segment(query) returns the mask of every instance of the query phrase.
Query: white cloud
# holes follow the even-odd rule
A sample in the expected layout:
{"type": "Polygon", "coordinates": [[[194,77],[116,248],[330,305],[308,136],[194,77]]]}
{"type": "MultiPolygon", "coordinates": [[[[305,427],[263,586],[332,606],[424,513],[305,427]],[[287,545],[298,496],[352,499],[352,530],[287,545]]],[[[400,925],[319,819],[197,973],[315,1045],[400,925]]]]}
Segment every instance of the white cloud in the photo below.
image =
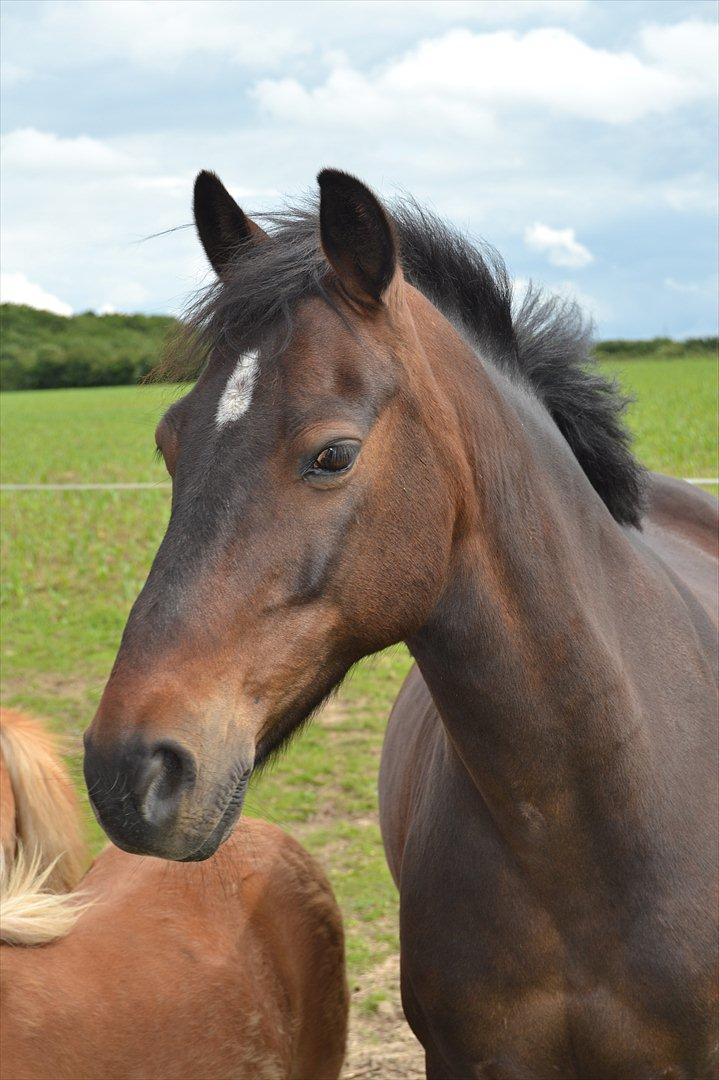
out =
{"type": "Polygon", "coordinates": [[[559,297],[564,300],[578,305],[584,315],[597,324],[611,316],[608,305],[578,287],[574,282],[567,280],[551,283],[544,283],[540,284],[535,280],[523,277],[515,277],[512,282],[513,296],[513,309],[519,309],[528,291],[540,288],[544,295],[559,297]]]}
{"type": "Polygon", "coordinates": [[[318,14],[326,33],[331,32],[333,19],[339,17],[346,27],[370,22],[376,33],[386,35],[399,30],[405,31],[409,22],[416,30],[417,36],[436,25],[449,23],[499,25],[549,21],[558,22],[574,21],[591,9],[591,0],[353,0],[349,4],[344,0],[322,0],[318,3],[305,0],[301,6],[291,3],[284,11],[290,19],[295,11],[306,28],[309,15],[318,14]]]}
{"type": "Polygon", "coordinates": [[[670,36],[649,35],[644,44],[654,50],[649,64],[635,54],[593,47],[561,28],[534,29],[522,34],[512,31],[478,33],[462,28],[424,41],[375,72],[361,72],[344,63],[335,66],[323,83],[310,88],[294,78],[260,80],[253,91],[261,106],[274,117],[293,122],[336,125],[343,123],[363,128],[380,123],[395,124],[400,115],[404,124],[447,124],[466,133],[475,125],[485,129],[498,109],[550,110],[566,116],[616,124],[629,123],[712,95],[712,76],[706,69],[711,60],[695,26],[704,25],[704,35],[713,35],[714,24],[692,24],[691,33],[674,27],[683,46],[681,63],[670,53],[670,36]]]}
{"type": "Polygon", "coordinates": [[[3,273],[0,277],[0,295],[4,303],[21,304],[67,317],[73,314],[71,306],[65,303],[55,296],[36,284],[31,282],[21,273],[3,273]]]}
{"type": "Polygon", "coordinates": [[[105,297],[98,307],[99,314],[113,313],[117,311],[131,312],[136,311],[142,311],[149,297],[146,287],[135,281],[119,281],[114,283],[106,290],[105,297]]]}
{"type": "Polygon", "coordinates": [[[669,182],[665,182],[660,185],[661,198],[670,208],[678,212],[697,213],[716,215],[719,201],[719,193],[717,189],[716,176],[700,173],[678,175],[669,182]]]}
{"type": "MultiPolygon", "coordinates": [[[[15,295],[21,284],[39,280],[56,295],[49,300],[37,299],[38,306],[49,306],[52,299],[65,298],[75,310],[98,309],[107,306],[117,310],[179,310],[205,266],[193,228],[170,231],[191,222],[192,183],[199,165],[216,163],[213,152],[198,162],[196,141],[189,146],[182,137],[150,135],[101,140],[84,136],[69,138],[32,129],[20,129],[3,136],[2,218],[3,222],[2,270],[12,272],[7,283],[12,286],[14,302],[25,302],[26,288],[15,295]]],[[[243,195],[258,190],[245,187],[243,195]]]]}
{"type": "Polygon", "coordinates": [[[127,164],[123,155],[99,140],[84,136],[62,138],[52,133],[39,131],[33,128],[22,128],[2,136],[1,144],[4,168],[25,172],[52,170],[56,171],[116,171],[127,164]]]}
{"type": "Polygon", "coordinates": [[[28,80],[31,76],[31,72],[26,68],[20,65],[8,62],[3,62],[0,66],[0,81],[3,87],[7,88],[15,86],[28,80]]]}
{"type": "Polygon", "coordinates": [[[405,10],[411,6],[418,12],[429,11],[447,21],[467,21],[506,22],[543,17],[558,19],[576,16],[587,11],[589,7],[588,0],[408,0],[402,0],[398,3],[382,5],[373,0],[364,0],[373,7],[380,6],[395,7],[405,10]]]}
{"type": "Polygon", "coordinates": [[[612,311],[607,303],[599,300],[593,295],[579,288],[573,281],[564,280],[559,282],[547,285],[546,290],[549,294],[556,295],[577,304],[584,314],[590,318],[596,326],[603,323],[612,318],[612,311]]]}
{"type": "Polygon", "coordinates": [[[191,222],[192,181],[199,167],[215,168],[247,211],[269,209],[313,186],[317,170],[327,163],[356,173],[389,199],[398,189],[410,192],[473,236],[487,236],[520,274],[591,279],[591,290],[612,300],[613,331],[671,325],[672,310],[685,311],[704,297],[682,294],[662,281],[700,281],[707,272],[716,196],[711,145],[711,56],[717,34],[710,20],[639,29],[646,8],[618,4],[616,20],[591,3],[426,0],[278,3],[271,21],[265,4],[160,3],[49,3],[10,5],[5,15],[4,53],[25,77],[7,96],[3,189],[4,268],[38,281],[77,310],[103,307],[177,311],[208,270],[192,227],[168,231],[191,222]],[[522,243],[525,223],[572,224],[568,243],[555,243],[540,255],[522,243]],[[590,251],[603,251],[595,272],[552,269],[547,264],[578,266],[590,251]],[[250,22],[270,37],[240,39],[250,22]],[[284,31],[274,54],[271,39],[278,21],[284,31]],[[249,58],[242,50],[255,39],[260,45],[249,58]],[[145,294],[122,291],[134,281],[145,294]]]}
{"type": "Polygon", "coordinates": [[[494,119],[486,109],[432,90],[414,98],[412,91],[389,87],[385,78],[374,79],[344,64],[332,70],[324,84],[309,91],[295,78],[261,81],[253,88],[253,95],[262,109],[276,118],[296,124],[344,129],[348,127],[376,134],[393,129],[402,137],[410,130],[426,133],[428,124],[468,134],[490,136],[495,132],[494,119]]]}
{"type": "Polygon", "coordinates": [[[302,53],[308,47],[302,35],[282,18],[273,18],[264,5],[264,12],[244,10],[248,5],[227,3],[222,0],[183,0],[177,3],[166,0],[70,0],[50,4],[42,11],[41,30],[47,37],[66,43],[71,50],[81,44],[83,59],[129,59],[139,65],[150,67],[175,67],[190,57],[223,58],[249,68],[277,68],[287,57],[302,53]]]}
{"type": "Polygon", "coordinates": [[[406,40],[409,26],[417,37],[453,23],[501,26],[531,22],[572,22],[591,8],[590,0],[351,0],[305,0],[301,3],[276,0],[272,6],[261,0],[234,3],[229,0],[46,0],[40,5],[16,5],[5,14],[6,51],[23,64],[13,64],[7,78],[26,78],[33,73],[43,76],[52,71],[113,61],[131,64],[154,73],[173,71],[198,59],[250,70],[276,71],[313,53],[331,51],[346,40],[372,55],[387,53],[394,39],[406,40]]]}
{"type": "Polygon", "coordinates": [[[716,301],[718,294],[718,284],[716,275],[700,281],[682,280],[669,276],[665,278],[663,283],[665,287],[673,292],[678,293],[684,296],[691,296],[704,297],[716,301]]]}
{"type": "Polygon", "coordinates": [[[716,97],[719,78],[719,37],[716,24],[695,20],[688,20],[680,23],[668,25],[649,25],[640,30],[640,40],[644,53],[665,71],[673,73],[686,84],[695,86],[697,94],[716,97]]]}
{"type": "Polygon", "coordinates": [[[524,237],[525,243],[532,249],[546,254],[549,261],[552,265],[564,267],[580,268],[589,265],[593,260],[593,256],[586,246],[577,241],[574,229],[568,228],[558,229],[538,222],[525,228],[524,237]]]}
{"type": "Polygon", "coordinates": [[[666,277],[664,280],[665,287],[675,292],[685,295],[700,293],[702,290],[698,284],[691,282],[685,282],[679,281],[671,277],[666,277]]]}

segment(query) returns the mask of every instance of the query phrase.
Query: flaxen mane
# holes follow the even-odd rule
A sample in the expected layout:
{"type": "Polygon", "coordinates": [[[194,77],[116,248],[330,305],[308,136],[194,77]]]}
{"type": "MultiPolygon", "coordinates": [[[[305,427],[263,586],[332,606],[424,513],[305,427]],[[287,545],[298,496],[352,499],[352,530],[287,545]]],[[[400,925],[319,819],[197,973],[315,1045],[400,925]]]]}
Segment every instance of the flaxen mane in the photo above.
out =
{"type": "MultiPolygon", "coordinates": [[[[391,208],[405,277],[460,328],[478,355],[529,386],[550,413],[596,491],[620,524],[639,526],[643,510],[645,473],[630,451],[630,437],[622,417],[627,403],[614,382],[600,373],[591,354],[591,329],[577,305],[530,286],[521,300],[514,305],[512,285],[501,257],[487,245],[475,244],[408,199],[391,208]]],[[[187,338],[159,370],[163,376],[194,377],[212,349],[226,346],[236,354],[259,342],[270,329],[281,326],[289,333],[294,306],[304,297],[321,295],[331,305],[330,268],[320,247],[318,211],[315,205],[263,217],[270,232],[266,243],[242,245],[225,278],[205,291],[189,311],[187,338]]]]}
{"type": "Polygon", "coordinates": [[[38,721],[14,710],[1,710],[0,715],[0,777],[2,816],[0,835],[0,938],[11,944],[39,944],[63,935],[71,929],[83,908],[82,899],[72,893],[88,866],[89,855],[82,835],[80,809],[69,777],[61,761],[56,743],[38,721]]]}

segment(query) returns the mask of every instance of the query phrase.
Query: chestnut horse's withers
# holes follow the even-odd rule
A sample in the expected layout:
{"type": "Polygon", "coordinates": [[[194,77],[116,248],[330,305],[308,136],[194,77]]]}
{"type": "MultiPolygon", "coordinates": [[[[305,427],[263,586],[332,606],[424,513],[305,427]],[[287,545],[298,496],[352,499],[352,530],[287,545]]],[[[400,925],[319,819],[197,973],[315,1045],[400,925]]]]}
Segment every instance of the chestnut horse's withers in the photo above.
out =
{"type": "Polygon", "coordinates": [[[630,452],[619,394],[590,364],[588,332],[574,307],[530,291],[516,307],[503,266],[414,206],[388,214],[364,184],[340,172],[323,172],[319,208],[275,219],[267,233],[248,219],[213,175],[200,174],[195,191],[196,226],[219,280],[195,313],[190,343],[201,371],[194,388],[161,421],[156,438],[173,479],[172,519],[145,586],[132,611],[113,672],[87,738],[86,777],[98,817],[118,845],[178,860],[205,859],[223,841],[241,808],[249,773],[296,729],[360,657],[405,639],[419,664],[398,701],[382,763],[382,832],[400,892],[403,1001],[433,1077],[705,1078],[716,1075],[717,710],[715,501],[666,478],[648,479],[630,452]]]}

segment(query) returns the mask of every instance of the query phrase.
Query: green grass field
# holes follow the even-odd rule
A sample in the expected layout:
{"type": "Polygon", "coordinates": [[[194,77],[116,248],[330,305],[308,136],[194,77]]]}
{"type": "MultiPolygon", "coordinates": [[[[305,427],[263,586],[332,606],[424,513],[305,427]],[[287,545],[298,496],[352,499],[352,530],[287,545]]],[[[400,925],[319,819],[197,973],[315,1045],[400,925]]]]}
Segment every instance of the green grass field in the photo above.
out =
{"type": "MultiPolygon", "coordinates": [[[[111,665],[129,608],[141,586],[165,527],[169,506],[169,489],[122,492],[2,492],[2,700],[49,718],[56,729],[68,735],[68,759],[80,786],[80,734],[91,718],[111,665]]],[[[396,896],[385,865],[377,823],[376,776],[385,720],[409,662],[405,649],[399,648],[361,664],[345,684],[337,700],[251,789],[247,810],[292,830],[325,864],[345,914],[351,977],[356,980],[396,948],[396,896]]],[[[2,479],[4,483],[167,481],[162,467],[153,457],[153,428],[162,411],[180,392],[179,388],[156,386],[21,392],[4,395],[0,401],[2,428],[2,479]]],[[[713,359],[615,361],[604,364],[638,400],[630,412],[638,453],[648,466],[678,476],[717,477],[717,368],[713,359]]],[[[88,811],[87,820],[96,849],[102,838],[88,811]]]]}

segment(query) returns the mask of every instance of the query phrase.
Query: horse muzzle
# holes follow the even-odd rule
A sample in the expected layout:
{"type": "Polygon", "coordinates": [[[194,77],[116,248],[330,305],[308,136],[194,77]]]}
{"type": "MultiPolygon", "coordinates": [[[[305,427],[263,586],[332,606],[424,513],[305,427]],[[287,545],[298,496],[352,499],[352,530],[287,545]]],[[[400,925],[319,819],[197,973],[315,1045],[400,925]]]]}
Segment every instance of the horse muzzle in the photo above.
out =
{"type": "Polygon", "coordinates": [[[209,858],[227,837],[241,811],[252,768],[252,760],[238,763],[221,792],[213,791],[204,799],[198,788],[198,765],[193,751],[173,738],[149,742],[136,735],[128,739],[100,745],[88,731],[85,736],[84,773],[91,805],[99,823],[115,845],[133,854],[149,855],[177,861],[194,861],[209,858]]]}

